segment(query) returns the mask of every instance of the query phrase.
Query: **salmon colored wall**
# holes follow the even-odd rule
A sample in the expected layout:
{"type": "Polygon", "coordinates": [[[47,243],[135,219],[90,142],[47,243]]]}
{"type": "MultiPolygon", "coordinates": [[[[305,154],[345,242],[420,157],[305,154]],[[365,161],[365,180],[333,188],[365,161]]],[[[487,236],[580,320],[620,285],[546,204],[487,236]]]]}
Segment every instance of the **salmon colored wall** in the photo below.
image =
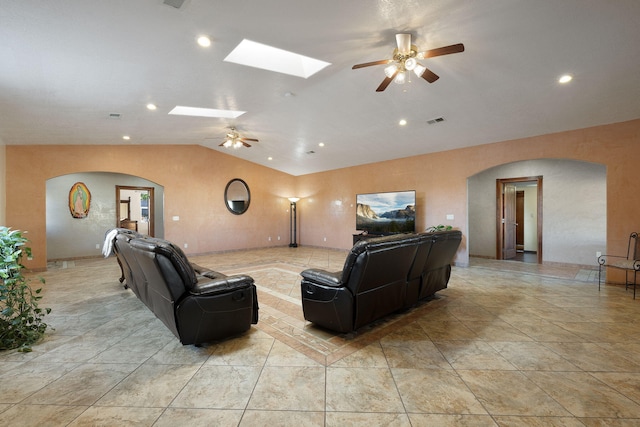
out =
{"type": "Polygon", "coordinates": [[[45,226],[45,181],[49,178],[73,172],[106,171],[137,175],[165,186],[165,238],[180,244],[189,243],[188,253],[277,245],[266,237],[280,235],[287,244],[289,232],[288,196],[296,195],[302,198],[298,203],[299,244],[304,245],[347,249],[351,247],[355,224],[355,195],[359,193],[415,189],[417,193],[417,230],[441,223],[453,225],[462,231],[465,238],[456,258],[456,264],[468,264],[467,233],[467,178],[488,168],[515,161],[546,158],[568,158],[607,165],[607,253],[625,253],[629,232],[640,229],[640,182],[637,178],[637,166],[640,162],[640,119],[627,122],[443,152],[295,177],[198,146],[6,146],[7,166],[7,225],[28,231],[35,257],[28,267],[44,269],[46,249],[45,226]],[[245,179],[251,188],[252,200],[248,213],[240,216],[230,215],[222,203],[225,184],[234,177],[245,179]],[[170,221],[173,215],[180,215],[180,222],[170,221]],[[453,214],[455,219],[447,222],[446,214],[453,214]]]}
{"type": "Polygon", "coordinates": [[[640,198],[636,197],[640,190],[637,168],[640,163],[640,119],[621,123],[449,151],[302,176],[297,178],[297,194],[304,198],[299,203],[298,213],[301,218],[300,242],[305,245],[347,248],[352,244],[352,235],[355,231],[355,195],[361,193],[416,189],[417,194],[417,229],[421,231],[431,225],[450,224],[462,231],[465,237],[456,258],[456,264],[464,265],[468,263],[467,232],[467,178],[479,172],[495,166],[516,161],[546,158],[565,158],[605,164],[607,169],[607,253],[625,253],[629,233],[640,229],[640,198]],[[454,214],[454,221],[446,220],[446,214],[454,214]],[[341,200],[343,205],[336,207],[335,200],[341,200]]]}
{"type": "Polygon", "coordinates": [[[7,166],[7,204],[6,215],[7,225],[15,229],[27,230],[34,257],[33,261],[25,261],[25,266],[35,269],[46,269],[46,179],[71,173],[96,171],[123,173],[139,176],[164,186],[165,238],[182,246],[187,243],[186,253],[198,253],[289,244],[289,203],[286,197],[292,195],[295,182],[292,176],[200,146],[10,146],[6,146],[7,166]],[[226,184],[233,178],[241,178],[248,184],[251,194],[249,210],[244,215],[233,215],[226,208],[223,197],[226,184]],[[173,216],[179,216],[179,221],[172,221],[173,216]],[[275,239],[279,235],[283,238],[280,242],[275,239]]]}

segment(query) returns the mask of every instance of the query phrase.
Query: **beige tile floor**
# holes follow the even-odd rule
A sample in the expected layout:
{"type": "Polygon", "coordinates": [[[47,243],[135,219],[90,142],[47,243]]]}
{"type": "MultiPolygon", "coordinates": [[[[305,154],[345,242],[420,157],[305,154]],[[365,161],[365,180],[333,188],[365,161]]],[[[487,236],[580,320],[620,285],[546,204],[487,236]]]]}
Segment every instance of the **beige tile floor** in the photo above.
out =
{"type": "Polygon", "coordinates": [[[54,309],[46,320],[54,329],[30,353],[0,352],[0,426],[178,426],[262,426],[266,425],[327,426],[363,425],[370,426],[640,426],[640,303],[621,287],[607,286],[598,292],[596,276],[592,268],[568,265],[543,265],[472,259],[469,267],[455,267],[448,289],[439,292],[437,298],[403,313],[394,315],[353,334],[339,335],[319,329],[304,321],[300,304],[299,272],[309,266],[340,270],[346,252],[315,248],[289,247],[223,253],[192,257],[192,261],[228,274],[248,273],[257,280],[261,321],[242,336],[200,347],[184,346],[118,281],[119,271],[115,259],[89,259],[54,263],[43,276],[47,280],[43,305],[54,309]]]}

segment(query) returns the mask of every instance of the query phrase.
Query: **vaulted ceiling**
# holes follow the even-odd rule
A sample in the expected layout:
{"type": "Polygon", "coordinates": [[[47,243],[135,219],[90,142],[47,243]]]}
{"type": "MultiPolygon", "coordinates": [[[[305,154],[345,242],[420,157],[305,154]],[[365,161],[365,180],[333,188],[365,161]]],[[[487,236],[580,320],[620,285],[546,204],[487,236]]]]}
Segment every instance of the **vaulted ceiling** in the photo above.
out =
{"type": "Polygon", "coordinates": [[[8,145],[45,144],[197,144],[295,175],[640,118],[640,1],[530,0],[334,0],[312,1],[288,0],[172,0],[178,8],[159,0],[0,0],[0,141],[8,145]],[[383,93],[374,91],[384,78],[384,65],[352,70],[354,64],[391,58],[397,33],[411,33],[414,43],[422,50],[464,42],[466,52],[423,60],[424,64],[441,78],[432,84],[415,77],[403,85],[391,84],[383,93]],[[303,78],[223,61],[244,38],[331,63],[315,75],[303,78]],[[236,119],[175,116],[167,113],[177,105],[247,111],[236,119]],[[232,125],[242,136],[260,140],[249,148],[229,149],[219,146],[232,125]],[[211,46],[204,48],[195,43],[198,35],[210,36],[211,46]],[[560,84],[557,79],[566,72],[574,77],[570,83],[560,84]],[[146,108],[148,102],[157,105],[155,112],[146,108]]]}

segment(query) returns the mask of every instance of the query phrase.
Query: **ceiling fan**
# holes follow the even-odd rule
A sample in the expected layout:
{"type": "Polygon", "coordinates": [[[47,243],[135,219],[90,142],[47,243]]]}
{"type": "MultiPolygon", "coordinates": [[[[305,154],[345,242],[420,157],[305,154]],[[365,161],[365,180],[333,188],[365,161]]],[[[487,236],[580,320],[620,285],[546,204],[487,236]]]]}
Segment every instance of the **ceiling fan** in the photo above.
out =
{"type": "Polygon", "coordinates": [[[230,127],[230,132],[226,134],[225,140],[218,146],[222,146],[226,148],[232,148],[236,149],[244,146],[248,148],[252,146],[246,141],[257,142],[259,141],[257,139],[245,138],[240,136],[234,127],[230,127]]]}
{"type": "Polygon", "coordinates": [[[391,64],[384,69],[386,77],[375,91],[379,92],[384,91],[391,82],[394,81],[399,84],[403,84],[406,80],[406,72],[412,71],[419,77],[421,77],[430,83],[434,82],[440,77],[418,62],[418,60],[455,53],[464,52],[464,45],[461,43],[419,52],[417,47],[411,44],[411,34],[396,34],[397,48],[394,49],[392,59],[382,60],[354,65],[352,69],[362,68],[376,65],[391,64]]]}

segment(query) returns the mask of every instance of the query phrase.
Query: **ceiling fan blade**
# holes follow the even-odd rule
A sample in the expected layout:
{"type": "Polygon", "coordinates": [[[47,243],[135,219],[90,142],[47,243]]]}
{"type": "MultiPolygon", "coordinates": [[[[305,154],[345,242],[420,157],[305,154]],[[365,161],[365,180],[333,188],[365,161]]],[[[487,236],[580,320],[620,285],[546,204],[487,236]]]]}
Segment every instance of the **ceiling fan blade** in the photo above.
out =
{"type": "Polygon", "coordinates": [[[425,68],[425,71],[422,73],[421,77],[425,80],[430,83],[432,83],[439,79],[439,76],[434,73],[430,70],[425,68]]]}
{"type": "Polygon", "coordinates": [[[376,92],[380,92],[384,91],[393,80],[399,72],[399,70],[395,70],[397,71],[390,77],[386,77],[378,87],[376,90],[376,92]]]}
{"type": "Polygon", "coordinates": [[[240,138],[241,141],[246,141],[259,142],[259,140],[258,139],[246,138],[240,138]]]}
{"type": "Polygon", "coordinates": [[[243,145],[248,148],[252,146],[243,140],[240,140],[240,143],[241,141],[243,145]]]}
{"type": "Polygon", "coordinates": [[[428,50],[419,54],[419,56],[426,58],[439,56],[463,52],[464,50],[464,45],[461,43],[452,45],[428,50]]]}
{"type": "Polygon", "coordinates": [[[398,52],[404,54],[408,54],[411,50],[411,34],[396,34],[396,37],[398,52]]]}
{"type": "Polygon", "coordinates": [[[387,64],[393,61],[394,60],[391,59],[387,60],[382,60],[371,62],[353,65],[352,69],[356,69],[366,67],[377,65],[380,65],[387,64]]]}

